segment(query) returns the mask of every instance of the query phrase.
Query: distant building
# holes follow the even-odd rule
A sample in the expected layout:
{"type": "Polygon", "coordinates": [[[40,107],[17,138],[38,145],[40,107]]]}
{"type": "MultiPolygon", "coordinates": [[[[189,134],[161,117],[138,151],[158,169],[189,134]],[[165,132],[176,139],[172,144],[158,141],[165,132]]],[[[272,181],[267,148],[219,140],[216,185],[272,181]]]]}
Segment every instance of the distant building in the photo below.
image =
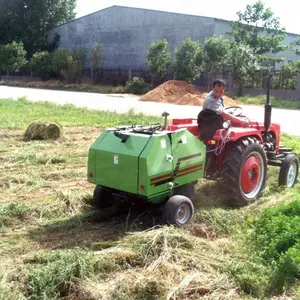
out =
{"type": "MultiPolygon", "coordinates": [[[[113,6],[74,20],[54,28],[49,31],[48,39],[52,40],[56,33],[60,35],[60,47],[69,49],[73,47],[78,47],[91,48],[96,41],[102,46],[105,59],[104,64],[104,68],[118,69],[138,69],[143,70],[146,66],[146,54],[149,44],[165,37],[168,41],[172,56],[175,48],[179,46],[185,38],[190,37],[194,40],[203,41],[214,34],[221,35],[231,40],[231,22],[224,20],[213,18],[150,10],[146,9],[132,8],[120,6],[113,6]]],[[[276,57],[284,57],[288,62],[298,59],[291,50],[284,53],[278,53],[276,57]]],[[[300,35],[288,33],[284,43],[288,45],[300,35]]]]}

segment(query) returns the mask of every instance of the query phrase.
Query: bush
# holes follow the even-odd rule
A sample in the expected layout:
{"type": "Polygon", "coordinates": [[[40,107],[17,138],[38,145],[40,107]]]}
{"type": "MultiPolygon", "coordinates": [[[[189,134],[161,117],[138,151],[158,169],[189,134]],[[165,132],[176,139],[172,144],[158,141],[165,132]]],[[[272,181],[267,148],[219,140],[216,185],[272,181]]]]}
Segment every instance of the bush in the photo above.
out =
{"type": "Polygon", "coordinates": [[[295,200],[287,204],[280,204],[274,207],[270,207],[262,211],[254,220],[250,221],[251,232],[250,237],[254,250],[256,251],[258,256],[262,257],[271,267],[273,269],[274,275],[270,287],[271,290],[282,291],[285,286],[295,281],[295,279],[300,279],[300,200],[295,200]]]}
{"type": "Polygon", "coordinates": [[[33,73],[42,78],[43,79],[48,79],[53,75],[52,68],[52,61],[53,57],[50,53],[46,51],[41,51],[43,52],[36,52],[33,56],[30,62],[32,69],[33,73]]]}
{"type": "Polygon", "coordinates": [[[145,82],[143,78],[135,77],[132,80],[127,82],[125,88],[125,92],[127,93],[141,95],[146,93],[149,89],[148,85],[145,82]]]}

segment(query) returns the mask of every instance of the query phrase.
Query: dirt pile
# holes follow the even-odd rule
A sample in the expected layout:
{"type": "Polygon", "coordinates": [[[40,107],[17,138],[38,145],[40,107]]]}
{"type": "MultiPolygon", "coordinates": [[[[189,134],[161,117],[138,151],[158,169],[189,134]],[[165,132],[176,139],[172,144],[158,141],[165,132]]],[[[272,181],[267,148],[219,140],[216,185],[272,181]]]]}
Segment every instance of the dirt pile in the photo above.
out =
{"type": "Polygon", "coordinates": [[[161,103],[174,103],[184,96],[189,93],[191,94],[200,95],[200,92],[197,90],[191,85],[184,81],[171,80],[162,84],[141,97],[139,101],[163,102],[161,103]]]}
{"type": "MultiPolygon", "coordinates": [[[[141,97],[139,101],[144,101],[166,103],[181,105],[203,106],[204,100],[208,93],[200,93],[196,88],[184,81],[171,80],[162,84],[141,97]]],[[[229,106],[236,105],[236,102],[228,96],[224,96],[225,102],[225,106],[229,106]]]]}

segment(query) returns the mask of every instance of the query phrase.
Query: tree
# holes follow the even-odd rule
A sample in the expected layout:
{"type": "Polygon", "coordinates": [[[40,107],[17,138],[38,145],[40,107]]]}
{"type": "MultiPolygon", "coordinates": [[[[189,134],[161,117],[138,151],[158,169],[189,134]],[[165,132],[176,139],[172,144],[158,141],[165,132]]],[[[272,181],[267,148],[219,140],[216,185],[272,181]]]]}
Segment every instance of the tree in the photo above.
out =
{"type": "Polygon", "coordinates": [[[175,49],[175,54],[176,58],[175,65],[175,69],[178,79],[183,80],[190,82],[194,80],[199,77],[202,70],[203,54],[203,49],[198,41],[194,41],[190,38],[186,38],[180,49],[175,49]]]}
{"type": "Polygon", "coordinates": [[[247,5],[244,12],[237,11],[238,21],[232,23],[232,34],[236,43],[242,43],[251,47],[253,50],[254,55],[264,55],[270,53],[276,54],[281,51],[285,51],[288,47],[283,45],[283,41],[286,35],[285,30],[280,24],[279,19],[274,16],[274,14],[270,8],[266,8],[263,2],[260,0],[252,5],[247,5]]]}
{"type": "Polygon", "coordinates": [[[104,59],[101,46],[97,43],[93,45],[91,55],[91,77],[93,81],[94,79],[94,73],[95,69],[99,67],[102,63],[104,59]]]}
{"type": "Polygon", "coordinates": [[[42,79],[46,79],[50,78],[53,72],[52,71],[52,61],[53,57],[50,53],[46,51],[41,51],[43,52],[37,52],[35,53],[30,61],[30,66],[32,70],[36,75],[41,77],[42,79]]]}
{"type": "Polygon", "coordinates": [[[243,95],[243,88],[248,75],[252,72],[257,68],[256,61],[256,57],[253,50],[249,45],[240,43],[233,43],[230,50],[229,57],[229,69],[237,80],[239,85],[239,95],[243,95]]]}
{"type": "Polygon", "coordinates": [[[203,52],[203,69],[211,75],[214,76],[221,73],[227,68],[228,62],[228,57],[230,49],[230,42],[226,39],[221,36],[217,37],[218,36],[214,35],[204,41],[203,52]]]}
{"type": "Polygon", "coordinates": [[[166,75],[171,64],[171,58],[170,53],[168,49],[168,41],[165,39],[163,39],[151,44],[147,52],[147,66],[150,71],[154,74],[160,78],[161,78],[166,75]]]}
{"type": "Polygon", "coordinates": [[[0,69],[2,69],[8,73],[6,74],[17,72],[19,72],[20,68],[24,66],[27,62],[26,57],[26,50],[24,50],[24,47],[22,42],[18,43],[14,41],[12,43],[4,45],[0,45],[0,69]]]}
{"type": "Polygon", "coordinates": [[[300,56],[300,38],[298,38],[293,42],[291,43],[290,48],[297,56],[300,56]]]}
{"type": "MultiPolygon", "coordinates": [[[[8,0],[10,1],[0,0],[0,44],[12,43],[12,41],[23,42],[29,58],[36,52],[53,47],[52,43],[47,43],[47,31],[54,27],[70,20],[75,17],[76,0],[8,0]]],[[[56,36],[54,42],[58,41],[56,36]]]]}

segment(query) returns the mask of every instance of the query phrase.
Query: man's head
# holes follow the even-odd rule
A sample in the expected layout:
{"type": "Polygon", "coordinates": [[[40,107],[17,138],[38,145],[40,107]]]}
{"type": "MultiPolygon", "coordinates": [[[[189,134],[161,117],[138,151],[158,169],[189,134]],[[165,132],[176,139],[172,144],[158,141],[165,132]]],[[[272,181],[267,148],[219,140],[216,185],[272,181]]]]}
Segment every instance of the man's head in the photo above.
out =
{"type": "Polygon", "coordinates": [[[213,92],[216,98],[218,99],[223,96],[223,95],[225,91],[225,82],[221,80],[215,80],[213,83],[213,92]]]}

